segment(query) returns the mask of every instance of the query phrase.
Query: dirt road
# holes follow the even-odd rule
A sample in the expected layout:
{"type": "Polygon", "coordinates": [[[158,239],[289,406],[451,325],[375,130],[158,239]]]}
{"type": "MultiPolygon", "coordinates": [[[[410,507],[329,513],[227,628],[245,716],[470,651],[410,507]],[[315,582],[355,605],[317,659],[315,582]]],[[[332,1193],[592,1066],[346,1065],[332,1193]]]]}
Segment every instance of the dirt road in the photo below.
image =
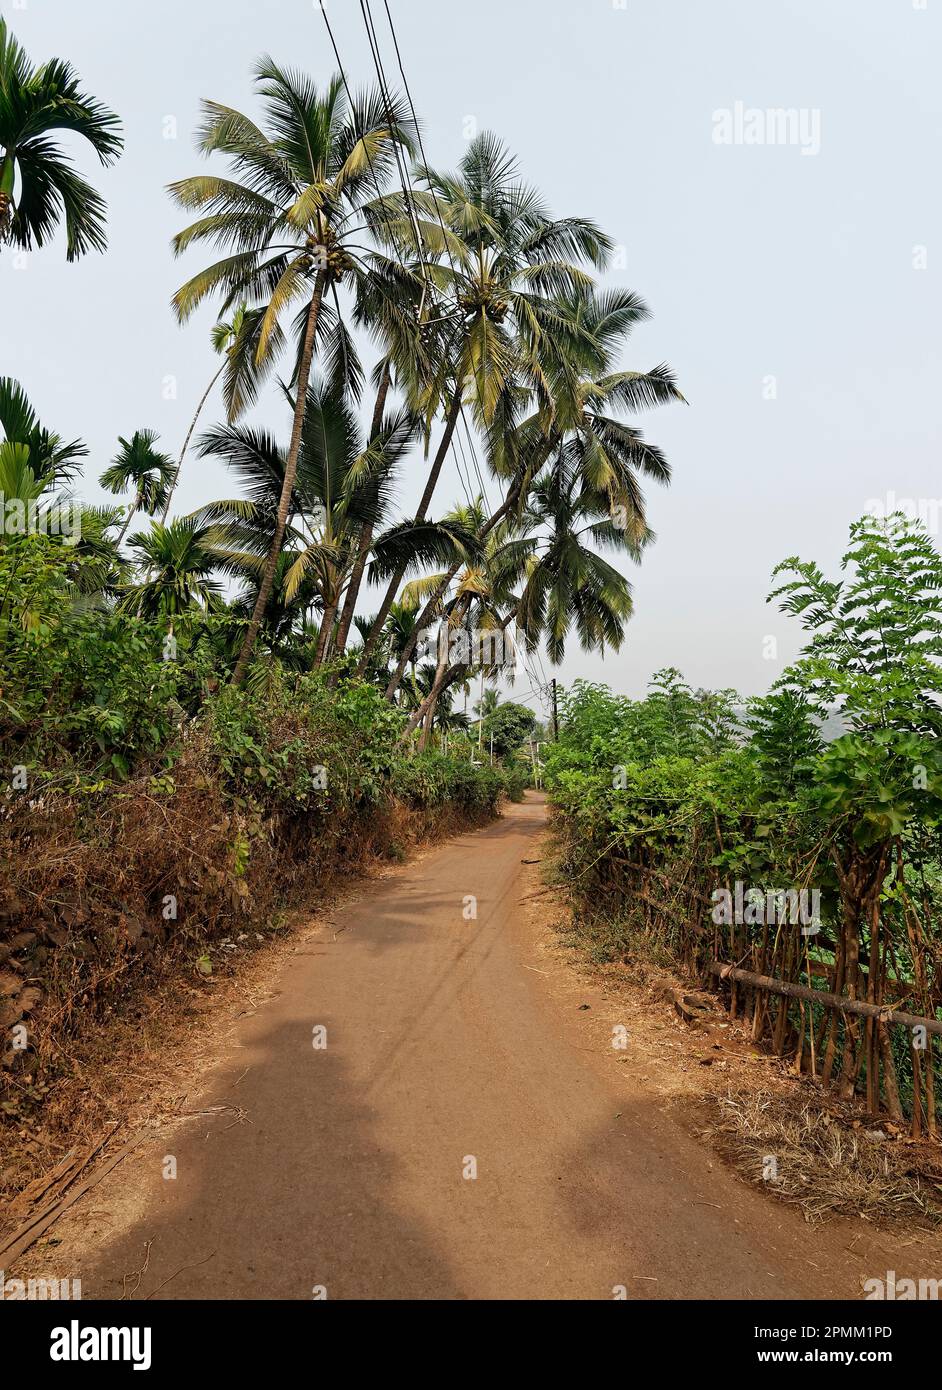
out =
{"type": "Polygon", "coordinates": [[[242,1021],[189,1109],[200,1112],[155,1139],[109,1174],[70,1215],[60,1253],[83,1284],[83,1297],[121,1297],[127,1275],[133,1298],[309,1299],[318,1287],[330,1298],[433,1299],[610,1299],[620,1285],[630,1299],[860,1297],[860,1265],[841,1253],[847,1239],[812,1231],[797,1214],[739,1183],[633,1081],[631,1063],[618,1069],[587,1043],[576,1008],[553,998],[521,911],[521,859],[531,857],[546,814],[541,799],[533,797],[487,829],[452,840],[337,911],[335,928],[313,935],[273,984],[275,996],[242,1021]],[[326,1047],[315,1047],[315,1029],[326,1029],[326,1047]]]}

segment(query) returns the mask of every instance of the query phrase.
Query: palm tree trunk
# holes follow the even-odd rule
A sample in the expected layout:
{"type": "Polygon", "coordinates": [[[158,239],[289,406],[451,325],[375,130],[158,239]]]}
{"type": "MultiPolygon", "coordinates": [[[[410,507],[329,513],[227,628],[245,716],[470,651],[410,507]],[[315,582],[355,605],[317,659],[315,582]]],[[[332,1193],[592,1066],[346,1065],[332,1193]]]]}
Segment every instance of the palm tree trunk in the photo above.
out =
{"type": "MultiPolygon", "coordinates": [[[[397,667],[386,688],[385,697],[388,701],[392,700],[401,683],[406,668],[416,647],[420,635],[433,615],[448,587],[460,568],[463,561],[458,561],[447,573],[436,587],[416,620],[397,667]]],[[[519,489],[511,489],[501,506],[489,519],[480,532],[480,539],[483,540],[511,508],[515,501],[519,489]]]]}
{"type": "Polygon", "coordinates": [[[297,391],[292,432],[272,543],[261,579],[259,590],[250,622],[245,634],[232,679],[234,685],[240,684],[245,672],[271,592],[291,502],[296,475],[318,319],[324,290],[324,271],[318,271],[310,304],[298,372],[297,391]]]}
{"type": "Polygon", "coordinates": [[[433,729],[434,720],[436,707],[438,699],[438,694],[435,694],[432,698],[428,708],[422,733],[420,738],[418,750],[421,754],[427,751],[433,729]]]}
{"type": "Polygon", "coordinates": [[[129,510],[123,526],[119,535],[116,540],[115,545],[116,550],[120,550],[121,545],[129,528],[131,522],[139,508],[141,501],[139,493],[129,510]]]}
{"type": "Polygon", "coordinates": [[[333,625],[338,605],[337,600],[335,599],[325,606],[323,614],[316,648],[312,665],[316,667],[322,664],[326,657],[329,636],[333,625]]]}
{"type": "MultiPolygon", "coordinates": [[[[446,661],[445,667],[438,670],[431,690],[416,710],[411,715],[400,741],[404,741],[424,718],[430,706],[437,701],[442,691],[448,688],[460,678],[464,678],[471,668],[470,663],[462,662],[448,669],[446,661]]],[[[517,613],[517,605],[500,621],[499,628],[504,631],[517,613]]],[[[483,744],[483,708],[479,724],[479,749],[483,744]]],[[[481,678],[481,705],[483,706],[484,673],[482,669],[481,678]]]]}
{"type": "Polygon", "coordinates": [[[15,175],[15,165],[13,156],[10,152],[5,152],[0,169],[0,241],[6,241],[12,218],[12,198],[15,175]]]}
{"type": "Polygon", "coordinates": [[[405,741],[413,731],[425,718],[430,708],[434,708],[441,694],[471,669],[463,663],[450,668],[446,666],[440,673],[436,672],[436,677],[432,689],[412,714],[404,731],[400,741],[405,741]]]}
{"type": "MultiPolygon", "coordinates": [[[[415,523],[423,522],[450,445],[461,407],[462,393],[460,383],[456,388],[447,414],[444,433],[431,468],[423,495],[414,518],[415,523]]],[[[375,618],[363,650],[356,674],[361,676],[366,668],[369,658],[376,646],[406,570],[407,563],[399,565],[391,579],[379,611],[375,618]]]]}
{"type": "Polygon", "coordinates": [[[178,481],[184,458],[196,423],[209,396],[228,363],[224,360],[208,385],[199,402],[185,437],[175,471],[169,487],[161,518],[160,524],[166,526],[172,496],[178,481]]]}
{"type": "MultiPolygon", "coordinates": [[[[373,524],[364,521],[360,534],[357,553],[348,586],[337,635],[335,652],[338,656],[344,653],[373,536],[373,524]]],[[[385,363],[376,396],[369,440],[371,445],[375,442],[381,427],[386,398],[391,381],[391,365],[388,359],[385,363]]]]}

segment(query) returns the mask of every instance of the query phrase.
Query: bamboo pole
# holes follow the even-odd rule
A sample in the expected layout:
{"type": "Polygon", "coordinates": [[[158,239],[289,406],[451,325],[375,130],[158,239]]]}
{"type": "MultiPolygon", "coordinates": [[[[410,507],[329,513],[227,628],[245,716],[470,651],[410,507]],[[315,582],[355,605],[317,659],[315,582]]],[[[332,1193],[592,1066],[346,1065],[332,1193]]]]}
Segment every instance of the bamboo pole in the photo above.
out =
{"type": "Polygon", "coordinates": [[[873,1017],[884,1023],[889,1023],[907,1027],[924,1026],[929,1034],[942,1036],[942,1020],[913,1015],[850,998],[814,989],[799,984],[760,975],[725,964],[719,961],[711,961],[708,966],[708,971],[722,979],[731,979],[783,996],[817,1002],[836,1011],[866,1018],[873,1017]]]}

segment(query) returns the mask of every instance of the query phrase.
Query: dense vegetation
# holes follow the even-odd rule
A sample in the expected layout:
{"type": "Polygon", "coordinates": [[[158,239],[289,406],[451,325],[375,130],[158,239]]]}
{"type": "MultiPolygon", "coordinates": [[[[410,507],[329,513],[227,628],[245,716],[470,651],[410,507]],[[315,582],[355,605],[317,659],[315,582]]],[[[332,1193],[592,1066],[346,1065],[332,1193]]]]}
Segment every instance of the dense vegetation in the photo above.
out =
{"type": "Polygon", "coordinates": [[[732,980],[731,1006],[747,1013],[756,1039],[769,1036],[778,1052],[791,1052],[797,1066],[838,1085],[846,1098],[860,1090],[871,1113],[911,1114],[914,1131],[935,1132],[938,1064],[926,1026],[893,1027],[887,1010],[938,1020],[942,1015],[942,845],[938,836],[942,814],[942,666],[942,559],[920,527],[899,514],[882,523],[866,518],[853,526],[840,580],[828,580],[815,564],[791,558],[778,567],[773,599],[799,618],[808,638],[800,658],[766,695],[742,705],[733,691],[692,692],[675,669],[659,673],[646,700],[632,701],[581,681],[566,695],[560,740],[548,752],[548,782],[559,807],[566,876],[616,925],[601,950],[627,958],[658,953],[715,984],[714,961],[877,1006],[866,1018],[732,980]]]}
{"type": "MultiPolygon", "coordinates": [[[[0,378],[0,854],[0,1020],[6,1116],[20,1126],[70,1070],[62,1038],[127,1001],[139,977],[182,968],[210,977],[236,927],[263,927],[297,892],[373,855],[396,856],[421,837],[495,815],[504,796],[519,797],[546,739],[525,699],[500,704],[495,685],[536,658],[558,664],[574,634],[583,651],[619,650],[633,606],[623,563],[640,561],[650,540],[642,482],[670,482],[667,458],[633,423],[638,412],[683,400],[670,368],[624,369],[625,342],[649,311],[635,292],[599,286],[613,243],[588,216],[555,216],[493,134],[476,136],[454,172],[430,166],[410,100],[381,86],[352,99],[341,75],[322,85],[265,57],[256,65],[257,113],[206,100],[196,140],[207,167],[168,190],[187,221],[171,247],[179,257],[213,251],[172,297],[180,323],[212,303],[211,360],[184,437],[167,443],[143,421],[94,466],[114,504],[92,507],[76,495],[90,451],[42,422],[31,400],[42,384],[0,378]],[[174,508],[181,476],[199,458],[230,472],[233,486],[185,515],[174,508]],[[274,432],[249,421],[264,392],[284,410],[274,432]],[[442,502],[439,484],[451,457],[464,494],[442,502]],[[419,480],[414,504],[402,500],[405,477],[419,480]],[[466,706],[480,679],[475,723],[466,706]]],[[[839,582],[796,557],[780,565],[774,598],[806,627],[806,648],[768,695],[743,705],[733,691],[692,692],[675,669],[659,673],[641,702],[580,681],[561,696],[561,733],[545,754],[567,878],[605,924],[605,950],[630,960],[655,955],[712,984],[723,967],[732,1009],[800,1068],[934,1134],[938,1063],[926,1030],[899,1027],[892,1010],[939,1020],[941,559],[921,529],[899,517],[855,524],[839,582]],[[874,1007],[855,1015],[806,996],[811,989],[874,1007]]],[[[0,240],[27,253],[46,248],[63,224],[67,259],[106,250],[104,197],[77,173],[60,139],[79,136],[107,167],[121,154],[120,120],[57,58],[35,68],[0,19],[0,240]]]]}
{"type": "MultiPolygon", "coordinates": [[[[224,254],[181,285],[172,307],[184,322],[208,299],[219,304],[211,345],[221,358],[176,454],[145,426],[122,438],[99,481],[123,502],[97,510],[79,505],[70,489],[88,451],[41,426],[22,383],[0,380],[0,480],[6,505],[5,544],[24,531],[46,531],[70,549],[72,584],[85,606],[157,621],[174,641],[198,641],[223,683],[258,685],[279,665],[294,672],[324,670],[332,687],[354,675],[380,687],[384,700],[405,711],[423,750],[453,721],[452,698],[474,673],[494,675],[543,644],[557,662],[573,628],[585,650],[619,647],[631,608],[630,585],[603,553],[637,560],[650,538],[640,478],[669,481],[667,460],[623,415],[682,399],[669,369],[620,370],[621,348],[648,309],[632,291],[597,288],[592,274],[607,265],[613,243],[589,217],[554,217],[496,137],[486,133],[472,140],[456,172],[429,167],[411,106],[383,85],[353,100],[339,75],[322,87],[265,57],[256,67],[261,123],[216,101],[205,101],[197,142],[212,171],[174,182],[169,194],[185,212],[199,214],[173,241],[178,256],[210,244],[224,254]],[[222,462],[233,473],[233,494],[171,518],[172,499],[190,451],[222,462]],[[275,392],[285,407],[286,439],[241,422],[281,361],[290,369],[275,392]],[[439,480],[451,453],[465,494],[432,515],[439,480]],[[406,468],[424,479],[414,511],[401,510],[399,488],[406,468]],[[200,418],[220,380],[225,419],[196,434],[200,418]],[[367,618],[361,612],[370,585],[377,589],[378,610],[367,618]]],[[[35,70],[3,25],[0,35],[0,143],[6,147],[0,236],[26,249],[44,244],[64,215],[70,256],[105,247],[101,196],[81,179],[67,184],[68,162],[53,137],[78,130],[107,163],[120,152],[120,125],[113,113],[80,91],[74,72],[56,60],[35,70]]]]}
{"type": "MultiPolygon", "coordinates": [[[[133,998],[136,979],[182,967],[205,975],[221,966],[216,943],[241,924],[264,925],[299,889],[372,855],[396,855],[422,836],[496,815],[502,797],[522,795],[541,731],[524,703],[499,704],[494,686],[544,648],[558,662],[573,631],[584,650],[619,647],[632,597],[618,558],[639,559],[649,538],[640,479],[669,482],[668,462],[626,416],[682,399],[669,369],[622,370],[623,344],[648,311],[636,293],[597,287],[613,243],[587,216],[555,217],[493,134],[473,139],[455,172],[429,165],[411,103],[382,85],[353,98],[339,74],[322,85],[265,57],[255,67],[259,110],[249,115],[207,99],[196,138],[207,167],[168,190],[184,217],[171,251],[190,260],[212,248],[172,297],[179,322],[213,303],[212,359],[182,440],[162,441],[146,421],[117,437],[111,457],[92,463],[87,445],[42,421],[34,403],[43,383],[0,378],[0,756],[4,769],[0,819],[0,1018],[6,1113],[17,1125],[67,1073],[78,1025],[133,998]],[[214,459],[230,472],[233,486],[185,515],[175,507],[180,478],[196,459],[214,459]],[[247,418],[264,395],[283,409],[283,430],[263,429],[247,418]],[[79,494],[91,466],[115,503],[92,507],[79,494]],[[464,495],[442,502],[438,482],[452,457],[464,495]],[[414,505],[402,502],[405,476],[420,480],[414,505]],[[467,708],[472,680],[481,682],[476,724],[467,708]]],[[[46,257],[61,230],[68,260],[107,250],[105,195],[77,173],[69,144],[110,166],[122,153],[121,120],[59,58],[34,65],[0,19],[0,243],[46,257]]]]}

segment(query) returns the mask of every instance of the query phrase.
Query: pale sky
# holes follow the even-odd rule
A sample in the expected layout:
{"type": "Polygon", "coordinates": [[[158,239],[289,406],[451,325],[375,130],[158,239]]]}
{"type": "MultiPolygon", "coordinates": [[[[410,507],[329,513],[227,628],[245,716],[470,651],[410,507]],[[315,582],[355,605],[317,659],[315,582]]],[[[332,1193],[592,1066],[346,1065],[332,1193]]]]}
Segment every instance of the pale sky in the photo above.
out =
{"type": "MultiPolygon", "coordinates": [[[[671,489],[649,489],[650,517],[659,537],[632,578],[637,609],[621,653],[586,657],[573,640],[558,674],[566,683],[582,675],[640,695],[654,669],[676,664],[694,685],[762,692],[798,648],[795,624],[765,604],[772,565],[793,552],[835,568],[850,523],[874,499],[912,499],[938,522],[942,482],[939,453],[942,110],[942,0],[527,0],[389,0],[431,163],[454,166],[473,127],[497,131],[556,213],[596,217],[624,251],[607,278],[642,293],[654,314],[627,345],[625,367],[670,363],[690,404],[647,413],[640,422],[674,465],[671,489]],[[799,143],[715,143],[714,132],[741,107],[794,109],[799,143]],[[765,659],[769,635],[778,638],[778,659],[765,659]]],[[[61,240],[19,265],[8,247],[0,253],[0,372],[19,378],[48,426],[91,445],[86,495],[99,499],[96,477],[114,454],[117,436],[149,425],[174,454],[215,364],[208,340],[212,308],[180,329],[168,308],[172,292],[206,255],[175,263],[168,242],[184,222],[164,193],[165,184],[202,168],[191,141],[201,96],[257,113],[250,81],[253,63],[264,51],[325,81],[336,67],[316,0],[160,0],[159,5],[113,0],[0,0],[0,9],[35,62],[56,54],[75,63],[86,88],[117,110],[125,122],[126,154],[110,171],[75,152],[109,204],[109,249],[69,267],[61,240]],[[164,399],[165,378],[176,377],[177,399],[164,399]]],[[[360,86],[374,75],[358,0],[334,0],[328,8],[348,78],[360,86]]],[[[234,490],[224,468],[189,459],[178,495],[181,511],[234,490]]],[[[290,424],[274,387],[252,417],[287,436],[290,424]]],[[[387,69],[394,63],[382,0],[372,2],[387,69]]],[[[461,494],[453,470],[440,483],[435,505],[442,512],[461,494]]],[[[405,511],[419,496],[420,458],[401,498],[405,511]]],[[[203,418],[207,427],[222,414],[218,401],[203,418]]]]}

